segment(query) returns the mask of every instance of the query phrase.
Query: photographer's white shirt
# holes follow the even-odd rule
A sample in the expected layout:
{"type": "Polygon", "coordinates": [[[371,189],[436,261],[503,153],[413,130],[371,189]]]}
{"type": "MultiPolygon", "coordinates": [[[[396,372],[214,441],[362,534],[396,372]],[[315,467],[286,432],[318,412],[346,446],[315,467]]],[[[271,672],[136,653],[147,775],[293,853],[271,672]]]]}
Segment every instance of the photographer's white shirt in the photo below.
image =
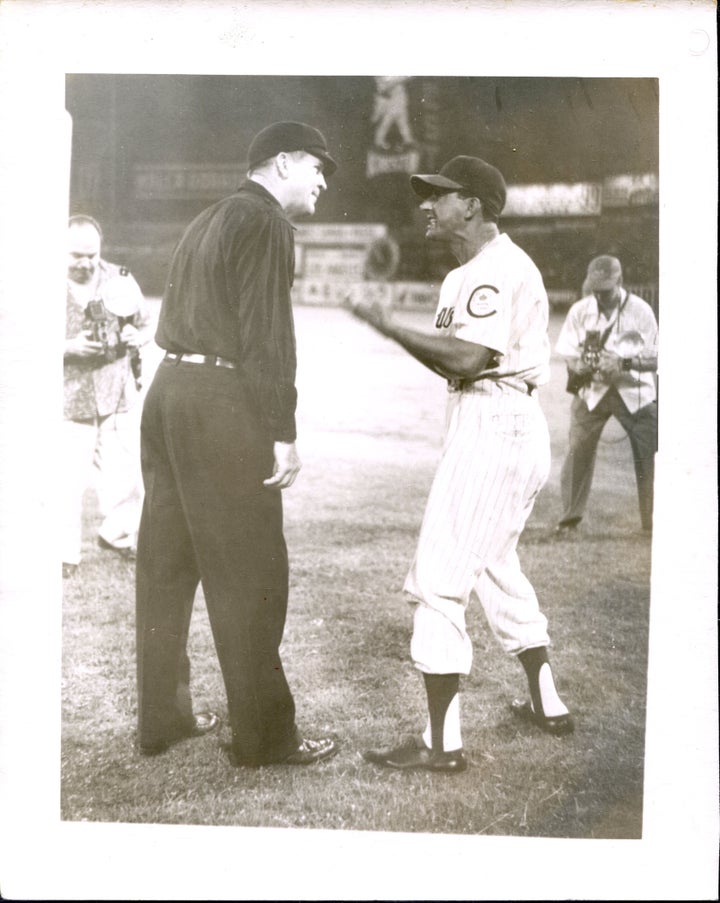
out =
{"type": "MultiPolygon", "coordinates": [[[[637,356],[637,352],[630,354],[624,353],[622,338],[629,333],[640,333],[643,343],[639,356],[656,356],[658,343],[658,325],[652,309],[648,303],[632,293],[628,293],[626,303],[622,298],[619,306],[608,318],[601,312],[594,294],[587,296],[574,303],[568,312],[555,347],[555,352],[567,359],[579,359],[582,355],[582,345],[588,330],[598,330],[601,334],[612,324],[612,329],[604,345],[605,350],[615,353],[622,357],[637,356]]],[[[656,381],[654,372],[630,370],[617,375],[612,381],[629,411],[633,413],[656,399],[656,381]]],[[[610,384],[595,378],[590,384],[580,389],[578,394],[585,402],[589,410],[594,409],[609,389],[610,384]]]]}

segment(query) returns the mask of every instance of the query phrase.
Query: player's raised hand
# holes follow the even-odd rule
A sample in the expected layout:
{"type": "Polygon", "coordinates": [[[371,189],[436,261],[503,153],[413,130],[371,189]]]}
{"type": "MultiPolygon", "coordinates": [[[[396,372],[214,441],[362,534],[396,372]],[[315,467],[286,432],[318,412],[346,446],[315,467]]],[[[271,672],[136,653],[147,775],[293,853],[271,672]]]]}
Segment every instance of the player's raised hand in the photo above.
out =
{"type": "Polygon", "coordinates": [[[366,299],[353,300],[349,295],[346,300],[346,306],[354,316],[372,326],[381,333],[385,333],[390,322],[391,316],[389,307],[377,300],[364,300],[366,299]]]}
{"type": "Polygon", "coordinates": [[[294,443],[274,442],[274,452],[275,464],[273,476],[263,481],[264,485],[268,487],[283,489],[290,487],[295,480],[302,466],[294,443]]]}

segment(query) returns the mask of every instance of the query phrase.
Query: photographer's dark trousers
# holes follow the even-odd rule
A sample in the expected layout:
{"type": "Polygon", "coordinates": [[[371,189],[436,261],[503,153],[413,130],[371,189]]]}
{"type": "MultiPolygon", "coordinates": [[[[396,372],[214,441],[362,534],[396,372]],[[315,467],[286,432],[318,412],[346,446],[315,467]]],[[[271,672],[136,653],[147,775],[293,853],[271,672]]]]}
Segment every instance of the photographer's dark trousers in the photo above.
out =
{"type": "Polygon", "coordinates": [[[263,428],[238,371],[194,363],[162,361],[146,397],[141,424],[142,463],[145,495],[137,552],[137,627],[138,743],[152,746],[188,733],[193,723],[186,644],[195,591],[201,582],[226,691],[234,752],[239,764],[258,765],[284,759],[297,745],[294,703],[279,656],[288,600],[288,562],[283,530],[281,492],[261,485],[273,470],[273,444],[263,428]]]}
{"type": "Polygon", "coordinates": [[[653,402],[631,414],[615,388],[610,388],[592,412],[578,395],[572,400],[569,450],[561,470],[561,491],[563,506],[562,524],[571,524],[579,522],[584,514],[591,488],[598,444],[603,429],[609,418],[615,416],[627,433],[633,454],[642,529],[652,530],[654,467],[658,430],[657,403],[653,402]]]}

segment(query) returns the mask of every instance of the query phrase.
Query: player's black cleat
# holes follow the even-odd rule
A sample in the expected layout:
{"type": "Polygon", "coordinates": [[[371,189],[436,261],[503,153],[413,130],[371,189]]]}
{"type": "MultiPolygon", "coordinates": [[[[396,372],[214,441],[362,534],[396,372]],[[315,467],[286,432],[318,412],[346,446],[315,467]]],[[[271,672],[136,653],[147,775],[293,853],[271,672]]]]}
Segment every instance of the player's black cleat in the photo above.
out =
{"type": "Polygon", "coordinates": [[[434,752],[426,746],[422,739],[414,738],[411,740],[393,749],[385,750],[369,750],[362,754],[366,760],[375,764],[398,770],[427,770],[433,772],[456,773],[465,771],[469,765],[462,749],[443,752],[434,752]]]}
{"type": "Polygon", "coordinates": [[[515,716],[523,720],[534,724],[546,732],[558,736],[566,735],[574,732],[574,723],[570,714],[548,717],[541,715],[537,715],[533,710],[530,702],[517,699],[510,704],[511,710],[515,716]]]}

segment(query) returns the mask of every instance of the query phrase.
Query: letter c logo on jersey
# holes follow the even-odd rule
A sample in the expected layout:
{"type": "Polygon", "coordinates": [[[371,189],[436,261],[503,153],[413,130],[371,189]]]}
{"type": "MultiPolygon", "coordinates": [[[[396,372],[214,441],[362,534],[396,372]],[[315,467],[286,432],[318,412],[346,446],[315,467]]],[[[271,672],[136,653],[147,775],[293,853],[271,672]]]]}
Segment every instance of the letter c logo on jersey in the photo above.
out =
{"type": "Polygon", "coordinates": [[[473,290],[467,304],[467,311],[473,318],[485,318],[494,315],[497,311],[495,305],[495,300],[492,293],[499,294],[499,290],[495,286],[489,285],[480,285],[473,290]]]}

